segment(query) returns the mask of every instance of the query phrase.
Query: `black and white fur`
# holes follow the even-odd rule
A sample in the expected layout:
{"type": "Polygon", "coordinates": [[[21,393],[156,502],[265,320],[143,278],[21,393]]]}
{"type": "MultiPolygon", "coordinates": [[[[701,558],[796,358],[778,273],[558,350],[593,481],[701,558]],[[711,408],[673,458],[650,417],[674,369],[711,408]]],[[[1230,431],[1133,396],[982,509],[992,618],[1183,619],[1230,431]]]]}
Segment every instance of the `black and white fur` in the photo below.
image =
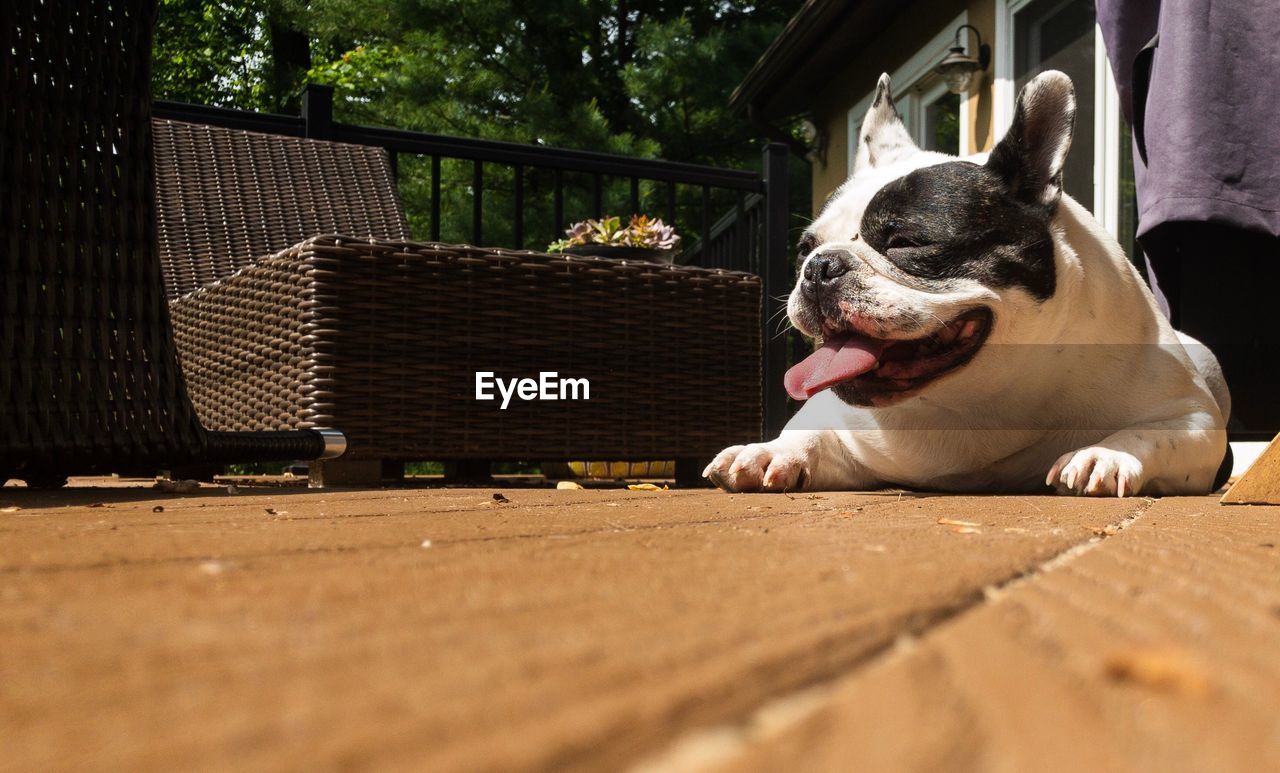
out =
{"type": "Polygon", "coordinates": [[[865,489],[894,486],[950,491],[1055,491],[1081,495],[1202,494],[1210,490],[1224,455],[1229,397],[1212,353],[1172,329],[1119,246],[1088,211],[1062,192],[1062,173],[1075,119],[1075,94],[1068,76],[1051,70],[1036,77],[1022,90],[1011,129],[990,154],[962,159],[920,149],[913,143],[891,100],[888,75],[882,76],[861,132],[853,175],[832,198],[801,240],[801,279],[789,298],[789,318],[810,337],[849,328],[885,339],[915,339],[974,309],[991,312],[985,340],[971,358],[912,392],[879,392],[855,379],[813,395],[775,441],[727,448],[703,474],[726,490],[865,489]]]}

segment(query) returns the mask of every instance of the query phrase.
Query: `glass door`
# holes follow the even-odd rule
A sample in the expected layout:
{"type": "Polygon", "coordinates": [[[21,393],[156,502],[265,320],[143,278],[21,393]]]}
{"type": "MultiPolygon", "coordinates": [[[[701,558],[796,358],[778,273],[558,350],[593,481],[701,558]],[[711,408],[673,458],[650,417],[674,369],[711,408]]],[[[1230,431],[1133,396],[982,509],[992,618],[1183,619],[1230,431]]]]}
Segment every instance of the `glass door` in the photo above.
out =
{"type": "Polygon", "coordinates": [[[1060,69],[1072,79],[1077,95],[1077,111],[1072,147],[1064,168],[1064,186],[1067,193],[1094,213],[1103,226],[1116,237],[1125,252],[1145,278],[1145,264],[1136,241],[1137,211],[1129,125],[1123,119],[1119,98],[1096,24],[1096,8],[1094,0],[997,0],[997,83],[998,121],[1005,129],[1011,123],[1017,92],[1035,75],[1047,69],[1060,69]]]}
{"type": "Polygon", "coordinates": [[[1064,170],[1064,187],[1067,193],[1087,208],[1094,209],[1096,84],[1095,80],[1096,40],[1096,10],[1093,0],[1032,0],[1013,7],[1012,20],[1013,46],[1013,92],[1015,96],[1032,77],[1045,70],[1055,69],[1066,73],[1072,80],[1076,90],[1077,112],[1072,146],[1064,170]]]}
{"type": "Polygon", "coordinates": [[[1122,116],[1117,117],[1120,124],[1118,148],[1119,153],[1117,190],[1118,214],[1116,238],[1139,272],[1149,282],[1145,262],[1136,238],[1138,222],[1138,207],[1133,160],[1132,134],[1130,125],[1122,116]]]}

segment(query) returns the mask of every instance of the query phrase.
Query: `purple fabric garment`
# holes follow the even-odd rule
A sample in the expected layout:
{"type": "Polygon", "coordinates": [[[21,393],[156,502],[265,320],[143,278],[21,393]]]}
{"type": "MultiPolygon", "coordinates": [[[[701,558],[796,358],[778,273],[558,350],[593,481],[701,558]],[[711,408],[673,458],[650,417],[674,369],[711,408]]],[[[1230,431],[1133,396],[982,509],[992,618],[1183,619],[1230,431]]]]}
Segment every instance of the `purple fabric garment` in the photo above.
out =
{"type": "Polygon", "coordinates": [[[1097,14],[1126,116],[1134,128],[1134,158],[1139,214],[1139,238],[1167,221],[1217,222],[1280,237],[1280,2],[1270,0],[1097,0],[1097,14]]]}

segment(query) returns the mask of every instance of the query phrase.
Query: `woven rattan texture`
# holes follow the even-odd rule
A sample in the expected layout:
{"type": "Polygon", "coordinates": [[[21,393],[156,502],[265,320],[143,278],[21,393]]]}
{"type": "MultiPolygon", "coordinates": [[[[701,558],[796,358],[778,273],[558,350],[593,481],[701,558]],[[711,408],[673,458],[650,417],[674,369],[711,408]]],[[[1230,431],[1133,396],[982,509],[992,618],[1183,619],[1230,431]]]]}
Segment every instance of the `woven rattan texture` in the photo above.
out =
{"type": "Polygon", "coordinates": [[[155,0],[8,0],[0,26],[0,342],[0,485],[11,476],[51,486],[65,475],[86,472],[148,472],[194,462],[316,458],[324,445],[316,433],[273,433],[248,436],[206,432],[197,421],[177,364],[155,239],[151,130],[150,66],[155,0]]]}
{"type": "Polygon", "coordinates": [[[46,465],[68,470],[91,468],[108,462],[122,467],[160,457],[180,460],[200,454],[205,440],[187,400],[173,354],[159,266],[154,255],[149,122],[150,32],[154,2],[49,2],[9,0],[0,27],[0,246],[0,359],[0,466],[11,472],[46,465]]]}
{"type": "Polygon", "coordinates": [[[715,270],[458,246],[326,236],[309,240],[230,279],[174,302],[173,312],[193,396],[205,422],[218,429],[265,429],[312,425],[340,427],[350,440],[349,458],[428,459],[704,458],[729,444],[757,437],[760,431],[760,281],[753,275],[715,270]],[[503,411],[499,401],[476,400],[476,371],[491,371],[501,378],[537,377],[543,370],[590,381],[590,400],[513,402],[503,411]]]}
{"type": "Polygon", "coordinates": [[[205,426],[221,430],[247,431],[310,428],[310,387],[313,371],[313,343],[308,325],[314,316],[312,299],[312,272],[299,245],[172,303],[173,326],[190,392],[205,426]]]}
{"type": "Polygon", "coordinates": [[[409,238],[409,232],[384,149],[257,133],[157,119],[153,123],[160,253],[169,297],[176,297],[231,274],[263,256],[273,254],[317,234],[338,233],[381,238],[409,238]]]}

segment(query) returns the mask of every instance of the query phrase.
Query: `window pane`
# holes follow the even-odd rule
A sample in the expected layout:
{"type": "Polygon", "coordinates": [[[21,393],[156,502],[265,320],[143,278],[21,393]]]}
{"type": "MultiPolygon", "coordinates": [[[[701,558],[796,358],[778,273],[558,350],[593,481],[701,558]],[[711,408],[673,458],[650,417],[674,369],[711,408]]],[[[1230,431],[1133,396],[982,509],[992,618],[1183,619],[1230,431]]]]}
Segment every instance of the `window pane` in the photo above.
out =
{"type": "Polygon", "coordinates": [[[1119,116],[1120,132],[1119,188],[1118,192],[1119,220],[1117,237],[1121,246],[1142,275],[1146,278],[1146,267],[1136,237],[1138,222],[1138,211],[1132,149],[1132,141],[1131,128],[1125,118],[1119,116]]]}
{"type": "Polygon", "coordinates": [[[1072,146],[1064,170],[1064,185],[1066,192],[1087,208],[1093,209],[1094,157],[1094,83],[1096,10],[1093,0],[1034,0],[1016,13],[1014,20],[1014,67],[1015,87],[1018,91],[1035,75],[1045,70],[1056,69],[1066,73],[1074,83],[1077,101],[1077,112],[1072,146]]]}
{"type": "Polygon", "coordinates": [[[925,148],[955,155],[960,155],[959,140],[960,95],[947,92],[926,106],[924,118],[925,122],[924,132],[925,148]]]}

